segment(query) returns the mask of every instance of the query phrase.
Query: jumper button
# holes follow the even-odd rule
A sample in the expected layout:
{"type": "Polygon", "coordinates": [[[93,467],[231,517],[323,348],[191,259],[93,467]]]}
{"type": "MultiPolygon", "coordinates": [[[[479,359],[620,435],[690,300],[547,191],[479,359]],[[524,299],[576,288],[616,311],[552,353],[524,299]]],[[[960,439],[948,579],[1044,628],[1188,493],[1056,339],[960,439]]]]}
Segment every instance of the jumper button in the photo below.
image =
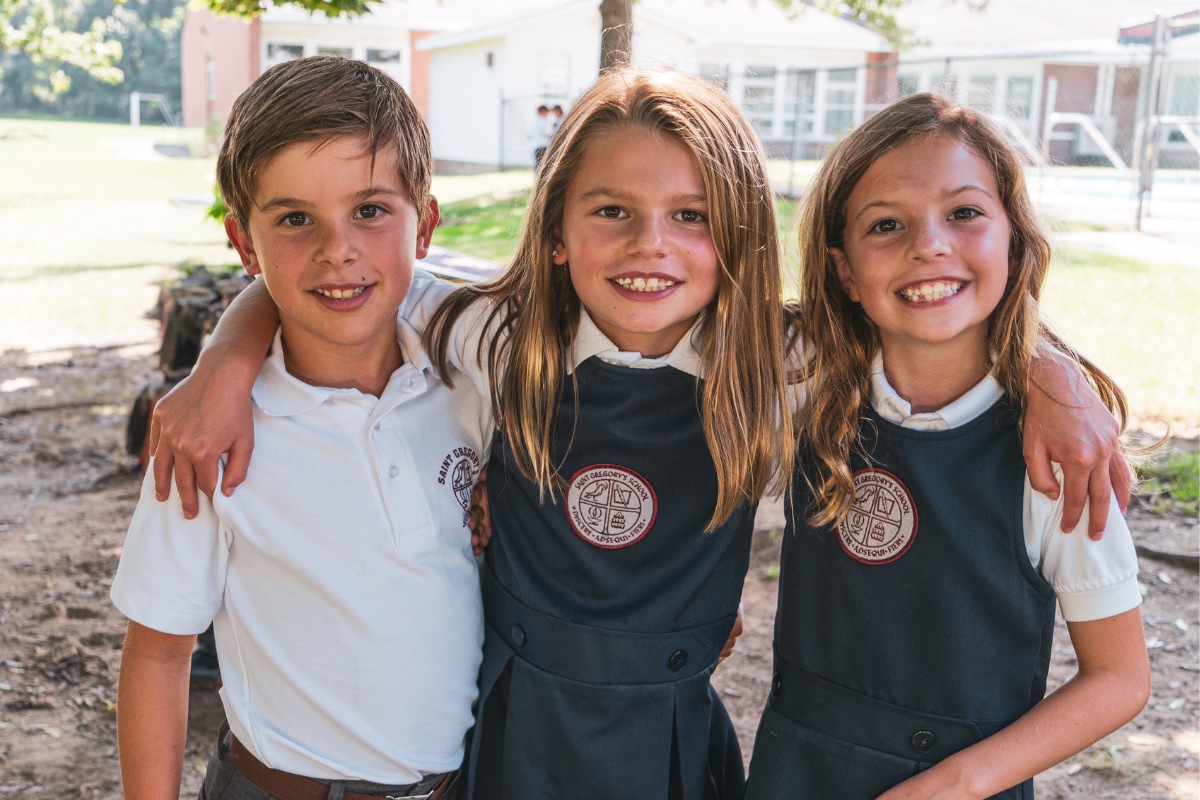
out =
{"type": "Polygon", "coordinates": [[[519,647],[523,646],[526,640],[526,636],[524,630],[520,625],[514,624],[511,630],[511,637],[514,644],[519,647]]]}
{"type": "Polygon", "coordinates": [[[686,665],[688,658],[688,653],[682,649],[676,651],[670,655],[667,664],[669,670],[676,672],[680,670],[686,665]]]}
{"type": "Polygon", "coordinates": [[[779,673],[775,673],[773,676],[771,686],[772,692],[777,695],[781,692],[782,684],[782,679],[779,673]]]}
{"type": "Polygon", "coordinates": [[[913,734],[911,738],[911,745],[918,753],[927,753],[933,749],[936,743],[936,737],[934,733],[922,730],[913,734]]]}

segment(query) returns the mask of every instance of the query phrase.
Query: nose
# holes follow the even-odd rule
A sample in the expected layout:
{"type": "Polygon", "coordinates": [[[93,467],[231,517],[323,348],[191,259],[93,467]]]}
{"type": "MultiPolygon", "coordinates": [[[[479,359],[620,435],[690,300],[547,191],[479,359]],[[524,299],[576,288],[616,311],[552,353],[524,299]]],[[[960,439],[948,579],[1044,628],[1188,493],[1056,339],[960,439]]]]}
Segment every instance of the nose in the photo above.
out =
{"type": "Polygon", "coordinates": [[[646,214],[635,220],[630,245],[631,252],[646,257],[655,257],[664,255],[666,247],[666,232],[664,228],[667,222],[655,214],[646,214]]]}
{"type": "Polygon", "coordinates": [[[946,255],[949,251],[949,239],[945,228],[940,219],[930,219],[914,225],[911,239],[910,250],[913,258],[920,260],[931,260],[937,256],[946,255]]]}
{"type": "Polygon", "coordinates": [[[317,245],[317,249],[314,255],[314,260],[319,264],[337,267],[351,263],[357,259],[357,246],[350,225],[338,222],[325,225],[317,245]]]}

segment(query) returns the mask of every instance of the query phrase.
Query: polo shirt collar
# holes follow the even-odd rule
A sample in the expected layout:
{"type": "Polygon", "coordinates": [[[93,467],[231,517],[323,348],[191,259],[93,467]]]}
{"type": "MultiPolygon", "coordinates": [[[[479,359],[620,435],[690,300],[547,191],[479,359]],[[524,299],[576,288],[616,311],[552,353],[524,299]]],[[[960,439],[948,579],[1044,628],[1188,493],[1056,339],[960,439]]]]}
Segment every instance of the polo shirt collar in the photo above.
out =
{"type": "MultiPolygon", "coordinates": [[[[253,386],[251,395],[254,403],[265,414],[276,417],[284,417],[299,414],[312,410],[339,392],[361,394],[356,389],[342,389],[311,385],[292,376],[287,370],[284,362],[281,329],[277,329],[271,350],[253,386]]],[[[421,346],[421,336],[404,318],[397,318],[397,339],[406,363],[398,372],[410,366],[418,372],[434,371],[430,358],[421,346]]],[[[386,387],[383,395],[390,394],[386,387]]]]}
{"type": "Polygon", "coordinates": [[[1004,395],[1004,391],[991,373],[963,395],[937,411],[914,414],[910,403],[899,396],[886,377],[881,356],[877,354],[873,366],[870,380],[872,408],[884,419],[907,428],[922,430],[948,430],[964,425],[989,409],[1004,395]]]}
{"type": "Polygon", "coordinates": [[[601,331],[592,319],[586,309],[581,308],[580,320],[574,340],[572,358],[568,365],[568,374],[589,358],[595,356],[608,363],[637,368],[648,369],[669,366],[693,376],[702,377],[704,373],[700,356],[693,341],[699,330],[699,317],[670,352],[664,356],[652,358],[643,357],[641,353],[621,350],[601,331]]]}

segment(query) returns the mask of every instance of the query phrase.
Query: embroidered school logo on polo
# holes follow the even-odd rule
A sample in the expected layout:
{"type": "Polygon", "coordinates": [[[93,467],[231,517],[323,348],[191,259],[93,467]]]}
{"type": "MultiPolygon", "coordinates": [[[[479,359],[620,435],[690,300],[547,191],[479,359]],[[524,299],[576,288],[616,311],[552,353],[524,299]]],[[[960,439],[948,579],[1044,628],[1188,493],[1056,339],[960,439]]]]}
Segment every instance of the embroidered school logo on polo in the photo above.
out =
{"type": "Polygon", "coordinates": [[[444,457],[439,468],[438,483],[444,485],[449,484],[456,499],[464,511],[464,525],[468,517],[471,492],[475,477],[480,470],[480,459],[475,450],[469,447],[458,447],[444,457]]]}
{"type": "Polygon", "coordinates": [[[837,527],[837,533],[842,547],[848,555],[862,563],[876,565],[889,563],[901,557],[913,542],[917,529],[917,515],[911,493],[897,477],[883,470],[875,469],[863,469],[854,473],[854,499],[847,519],[837,527]]]}
{"type": "Polygon", "coordinates": [[[577,535],[597,547],[608,549],[628,547],[644,537],[653,525],[657,512],[657,499],[654,490],[644,478],[632,470],[616,465],[594,465],[582,469],[575,473],[568,483],[565,495],[564,510],[570,525],[577,535]]]}

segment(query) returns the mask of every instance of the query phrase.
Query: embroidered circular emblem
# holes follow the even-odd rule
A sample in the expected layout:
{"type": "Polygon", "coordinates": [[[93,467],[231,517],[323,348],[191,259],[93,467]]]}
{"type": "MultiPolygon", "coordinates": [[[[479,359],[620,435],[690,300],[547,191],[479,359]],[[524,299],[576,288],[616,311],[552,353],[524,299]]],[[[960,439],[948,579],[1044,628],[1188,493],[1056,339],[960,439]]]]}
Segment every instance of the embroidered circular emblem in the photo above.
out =
{"type": "Polygon", "coordinates": [[[451,476],[451,485],[456,498],[464,510],[468,509],[474,477],[473,465],[468,458],[462,458],[453,465],[451,476]]]}
{"type": "Polygon", "coordinates": [[[574,474],[568,483],[565,495],[564,509],[569,523],[577,535],[597,547],[612,549],[630,546],[642,538],[654,524],[657,512],[657,498],[651,486],[637,472],[615,465],[593,465],[582,469],[574,474]]]}
{"type": "Polygon", "coordinates": [[[846,553],[860,562],[871,564],[885,564],[900,558],[913,542],[917,528],[917,514],[910,492],[896,476],[880,469],[864,469],[854,473],[855,494],[848,517],[837,529],[839,540],[846,553]]]}

